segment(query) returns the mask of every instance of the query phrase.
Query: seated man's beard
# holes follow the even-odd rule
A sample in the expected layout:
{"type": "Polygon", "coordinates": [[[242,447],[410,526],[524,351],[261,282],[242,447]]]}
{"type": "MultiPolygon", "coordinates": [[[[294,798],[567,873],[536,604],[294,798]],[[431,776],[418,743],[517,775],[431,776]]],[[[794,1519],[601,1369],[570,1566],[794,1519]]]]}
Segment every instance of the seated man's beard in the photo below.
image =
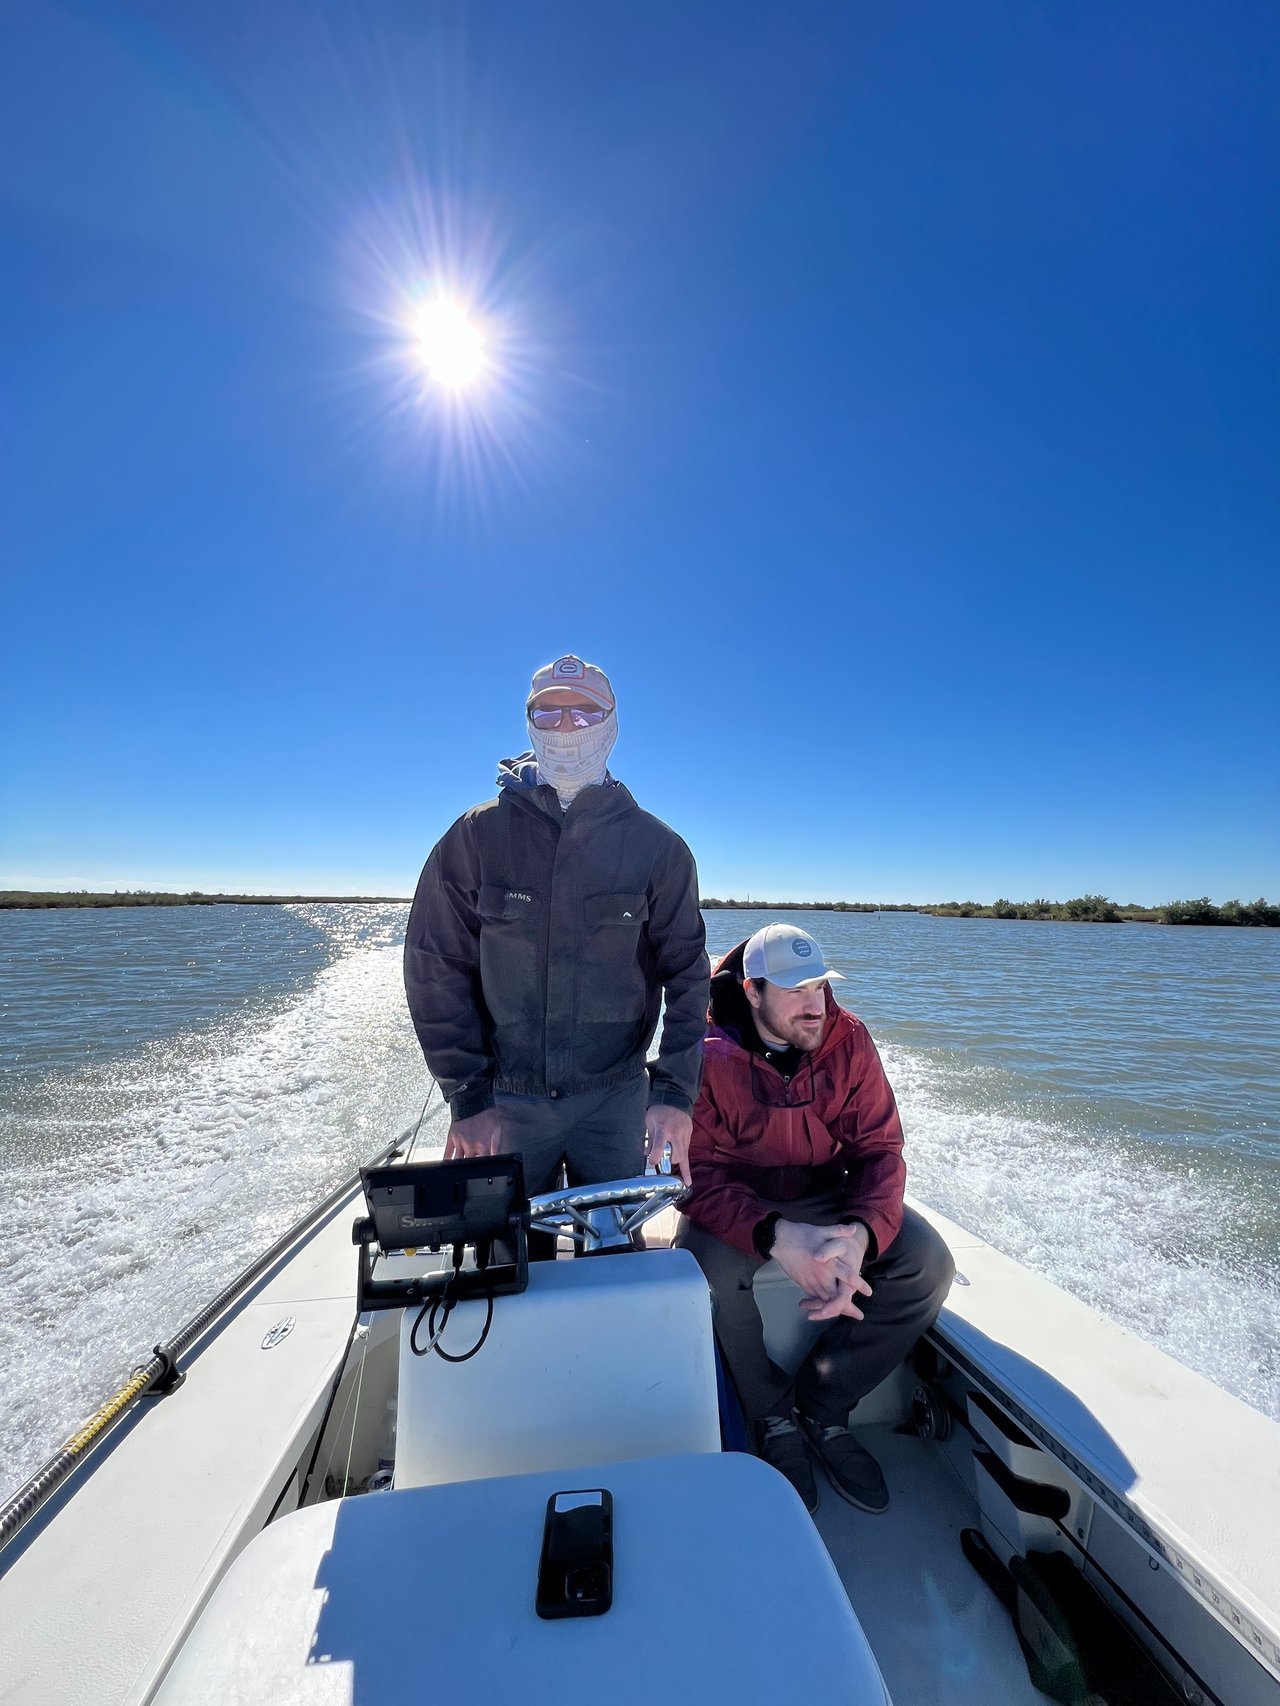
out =
{"type": "Polygon", "coordinates": [[[781,1038],[789,1044],[808,1052],[816,1048],[821,1039],[820,1027],[825,1018],[825,1009],[810,1015],[793,1015],[788,1020],[771,1014],[769,1001],[766,994],[758,1011],[758,1019],[771,1034],[781,1038]],[[803,1023],[809,1031],[807,1035],[798,1028],[803,1023]]]}

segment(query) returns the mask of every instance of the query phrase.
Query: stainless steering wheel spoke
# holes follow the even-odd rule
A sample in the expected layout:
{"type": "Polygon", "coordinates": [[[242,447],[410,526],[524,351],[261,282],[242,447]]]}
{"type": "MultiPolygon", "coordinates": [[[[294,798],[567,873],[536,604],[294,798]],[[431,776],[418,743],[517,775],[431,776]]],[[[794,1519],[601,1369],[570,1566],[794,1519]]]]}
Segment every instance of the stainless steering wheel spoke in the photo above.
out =
{"type": "Polygon", "coordinates": [[[562,1233],[572,1238],[576,1246],[585,1252],[632,1248],[632,1234],[657,1213],[684,1197],[686,1187],[677,1175],[643,1175],[629,1179],[575,1187],[531,1197],[529,1204],[530,1230],[562,1233]]]}

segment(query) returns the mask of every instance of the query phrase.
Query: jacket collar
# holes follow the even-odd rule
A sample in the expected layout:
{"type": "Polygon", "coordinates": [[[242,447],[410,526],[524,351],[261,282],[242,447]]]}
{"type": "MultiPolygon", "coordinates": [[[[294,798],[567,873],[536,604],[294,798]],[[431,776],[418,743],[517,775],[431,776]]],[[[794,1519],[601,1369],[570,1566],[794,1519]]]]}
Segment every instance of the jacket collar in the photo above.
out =
{"type": "Polygon", "coordinates": [[[588,818],[597,821],[604,821],[636,807],[636,803],[625,785],[608,776],[605,783],[583,789],[566,811],[562,809],[554,787],[531,780],[515,786],[508,784],[500,788],[500,799],[510,800],[515,807],[549,817],[558,827],[588,818]]]}

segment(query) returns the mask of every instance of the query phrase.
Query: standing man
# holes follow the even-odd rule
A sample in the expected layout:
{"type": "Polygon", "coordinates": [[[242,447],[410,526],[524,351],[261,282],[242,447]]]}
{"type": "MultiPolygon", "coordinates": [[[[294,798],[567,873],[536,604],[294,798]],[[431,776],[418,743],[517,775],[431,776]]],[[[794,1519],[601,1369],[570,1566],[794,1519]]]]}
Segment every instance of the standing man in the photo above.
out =
{"type": "Polygon", "coordinates": [[[464,813],[435,846],[420,877],[407,928],[403,963],[409,1008],[427,1064],[450,1104],[446,1157],[520,1152],[529,1194],[549,1189],[563,1161],[571,1185],[641,1174],[647,1149],[658,1155],[670,1143],[673,1163],[685,1175],[708,997],[708,966],[694,860],[681,838],[642,808],[605,767],[618,732],[614,693],[603,671],[569,654],[536,672],[525,707],[532,750],[499,764],[499,796],[464,813]],[[660,1054],[649,1078],[644,1063],[666,998],[660,1054]]]}
{"type": "Polygon", "coordinates": [[[904,1205],[903,1135],[895,1100],[873,1041],[861,1021],[837,1005],[828,987],[832,972],[812,936],[790,924],[765,926],[723,958],[711,983],[711,1019],[690,1153],[693,1186],[675,1242],[694,1253],[712,1288],[717,1338],[759,1454],[788,1477],[812,1513],[819,1502],[811,1458],[817,1459],[837,1493],[865,1511],[886,1509],[889,1493],[878,1464],[848,1429],[850,1409],[891,1371],[936,1317],[955,1273],[951,1255],[936,1231],[904,1205]],[[756,1271],[771,1257],[801,1289],[803,1314],[827,1325],[792,1379],[769,1360],[752,1287],[756,1271]]]}

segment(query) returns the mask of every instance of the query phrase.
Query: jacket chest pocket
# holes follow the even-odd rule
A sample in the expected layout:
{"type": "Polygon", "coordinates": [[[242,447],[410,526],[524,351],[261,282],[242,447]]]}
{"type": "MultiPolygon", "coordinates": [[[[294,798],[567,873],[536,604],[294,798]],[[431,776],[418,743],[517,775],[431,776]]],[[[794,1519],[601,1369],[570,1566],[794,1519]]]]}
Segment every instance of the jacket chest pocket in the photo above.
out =
{"type": "Polygon", "coordinates": [[[540,973],[540,954],[544,923],[544,899],[540,892],[487,883],[480,888],[477,908],[480,919],[480,970],[482,993],[492,1018],[498,1023],[542,1017],[543,997],[540,973]]]}
{"type": "Polygon", "coordinates": [[[578,1016],[583,1023],[627,1023],[637,1026],[645,1014],[647,994],[641,950],[646,938],[644,927],[649,915],[648,897],[643,893],[614,893],[585,897],[581,998],[578,1016]]]}
{"type": "Polygon", "coordinates": [[[484,923],[507,924],[527,923],[531,926],[542,918],[542,895],[536,891],[505,887],[500,884],[485,884],[479,891],[478,911],[484,923]]]}

